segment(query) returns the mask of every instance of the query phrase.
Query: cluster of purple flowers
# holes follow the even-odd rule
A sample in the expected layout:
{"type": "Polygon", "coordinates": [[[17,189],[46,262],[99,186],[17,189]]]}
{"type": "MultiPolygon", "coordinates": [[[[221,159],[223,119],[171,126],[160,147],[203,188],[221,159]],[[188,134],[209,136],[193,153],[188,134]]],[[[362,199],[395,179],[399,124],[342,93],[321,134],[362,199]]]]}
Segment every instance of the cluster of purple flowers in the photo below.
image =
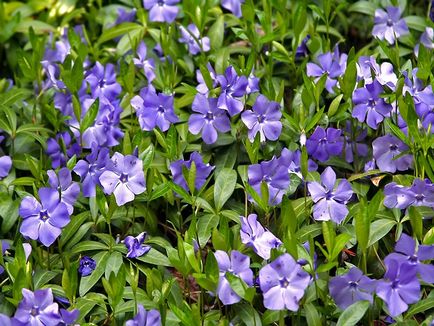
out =
{"type": "Polygon", "coordinates": [[[386,272],[383,280],[373,280],[366,276],[356,267],[351,268],[346,274],[334,277],[330,280],[329,285],[330,294],[340,308],[344,310],[356,301],[366,300],[372,303],[374,292],[386,303],[390,316],[395,317],[406,311],[409,304],[418,302],[420,298],[420,282],[417,276],[419,274],[422,280],[427,283],[434,283],[434,266],[431,264],[425,264],[420,262],[434,259],[434,245],[420,245],[416,249],[416,241],[406,234],[402,234],[395,246],[395,251],[384,258],[384,262],[386,267],[386,272]]]}
{"type": "Polygon", "coordinates": [[[4,315],[0,314],[0,323],[3,325],[49,325],[55,326],[56,325],[73,325],[79,317],[80,310],[76,309],[70,311],[60,308],[56,302],[54,302],[53,294],[51,289],[41,289],[33,292],[25,288],[22,291],[23,298],[19,304],[14,316],[10,318],[4,315]]]}
{"type": "Polygon", "coordinates": [[[434,186],[431,181],[427,180],[415,179],[411,187],[407,187],[399,185],[394,182],[387,184],[384,189],[385,198],[384,201],[384,205],[389,208],[394,208],[405,209],[411,206],[424,206],[434,208],[434,186]]]}

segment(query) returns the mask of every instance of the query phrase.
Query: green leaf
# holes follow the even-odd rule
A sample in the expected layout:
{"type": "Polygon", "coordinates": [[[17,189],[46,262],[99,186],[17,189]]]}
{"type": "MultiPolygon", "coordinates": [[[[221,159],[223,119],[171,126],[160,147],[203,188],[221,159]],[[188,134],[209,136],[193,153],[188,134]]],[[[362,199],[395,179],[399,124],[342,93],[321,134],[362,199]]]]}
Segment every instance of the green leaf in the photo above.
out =
{"type": "Polygon", "coordinates": [[[391,229],[395,226],[397,222],[393,220],[387,219],[380,219],[371,223],[370,227],[369,238],[368,247],[372,246],[374,244],[381,239],[390,232],[391,229]]]}
{"type": "Polygon", "coordinates": [[[223,168],[217,176],[216,179],[214,189],[214,201],[217,212],[219,212],[222,208],[226,202],[231,196],[235,189],[237,178],[237,174],[234,170],[227,168],[223,168]]]}
{"type": "Polygon", "coordinates": [[[106,266],[107,261],[109,257],[109,252],[100,252],[93,256],[93,258],[96,263],[96,267],[94,271],[88,276],[82,277],[80,281],[79,292],[80,296],[83,297],[100,279],[104,273],[106,266]]]}
{"type": "Polygon", "coordinates": [[[83,133],[89,127],[94,123],[99,110],[99,99],[97,98],[90,107],[86,113],[82,121],[81,120],[80,129],[81,133],[83,133]]]}
{"type": "MultiPolygon", "coordinates": [[[[220,48],[222,46],[223,42],[225,29],[224,23],[224,15],[219,15],[218,17],[207,33],[210,39],[211,47],[212,49],[216,50],[220,48]]],[[[210,90],[211,89],[208,85],[208,82],[207,85],[210,90]]]]}
{"type": "Polygon", "coordinates": [[[408,212],[410,218],[410,222],[413,230],[413,234],[420,240],[422,239],[423,234],[423,218],[419,211],[418,211],[416,207],[412,206],[410,206],[408,212]]]}
{"type": "Polygon", "coordinates": [[[315,326],[322,325],[321,319],[319,314],[314,304],[310,303],[306,304],[305,303],[304,307],[306,314],[306,318],[308,326],[315,326]]]}
{"type": "Polygon", "coordinates": [[[434,297],[431,296],[420,301],[410,307],[410,308],[405,315],[405,319],[408,319],[415,315],[419,313],[423,313],[433,308],[434,308],[434,297]]]}
{"type": "Polygon", "coordinates": [[[298,231],[297,232],[297,238],[300,243],[302,243],[308,240],[310,236],[311,237],[314,238],[322,233],[322,226],[321,222],[316,224],[312,224],[304,226],[298,231]]]}
{"type": "Polygon", "coordinates": [[[19,212],[19,204],[20,204],[19,200],[14,200],[6,193],[0,193],[0,217],[2,217],[1,233],[5,234],[15,225],[18,218],[19,212]]]}
{"type": "Polygon", "coordinates": [[[338,320],[336,326],[352,326],[357,324],[362,318],[365,314],[368,309],[370,304],[369,301],[358,301],[353,304],[347,308],[346,309],[341,315],[338,320]]]}
{"type": "Polygon", "coordinates": [[[104,244],[100,242],[93,241],[87,240],[89,241],[85,241],[81,242],[72,248],[71,252],[72,254],[79,253],[84,251],[101,250],[108,250],[109,248],[104,244]]]}
{"type": "Polygon", "coordinates": [[[125,22],[111,28],[103,32],[98,40],[95,45],[95,47],[97,47],[103,43],[110,40],[130,32],[136,31],[144,28],[144,27],[135,23],[127,22],[125,22]]]}
{"type": "Polygon", "coordinates": [[[369,239],[370,235],[370,230],[369,225],[370,221],[368,211],[368,207],[365,200],[361,200],[359,204],[358,211],[355,215],[355,230],[358,244],[363,253],[365,252],[368,246],[369,239]]]}
{"type": "Polygon", "coordinates": [[[206,215],[201,216],[198,218],[197,227],[198,238],[200,247],[203,248],[207,243],[211,236],[212,230],[213,229],[217,227],[219,223],[220,217],[219,215],[210,214],[206,214],[206,215]]]}
{"type": "Polygon", "coordinates": [[[252,306],[245,303],[241,303],[236,306],[236,308],[237,314],[244,323],[244,325],[249,325],[262,326],[262,324],[260,316],[258,312],[252,306]]]}
{"type": "Polygon", "coordinates": [[[105,271],[105,279],[109,279],[112,272],[116,275],[117,275],[119,270],[121,267],[123,263],[123,258],[122,254],[116,251],[113,251],[107,261],[105,271]]]}
{"type": "Polygon", "coordinates": [[[63,230],[61,235],[60,242],[61,246],[64,246],[72,236],[76,233],[79,228],[86,220],[89,216],[89,212],[86,211],[79,214],[71,217],[71,220],[63,230]]]}
{"type": "Polygon", "coordinates": [[[343,97],[343,94],[341,94],[334,98],[329,107],[328,112],[328,116],[330,117],[334,115],[337,111],[339,107],[341,101],[343,97]]]}
{"type": "Polygon", "coordinates": [[[171,264],[168,258],[163,254],[157,250],[153,248],[151,248],[149,252],[144,255],[135,259],[152,265],[161,266],[171,267],[171,264]]]}
{"type": "Polygon", "coordinates": [[[356,12],[367,15],[372,16],[374,16],[377,6],[373,3],[369,1],[358,1],[350,6],[348,9],[349,12],[356,12]]]}

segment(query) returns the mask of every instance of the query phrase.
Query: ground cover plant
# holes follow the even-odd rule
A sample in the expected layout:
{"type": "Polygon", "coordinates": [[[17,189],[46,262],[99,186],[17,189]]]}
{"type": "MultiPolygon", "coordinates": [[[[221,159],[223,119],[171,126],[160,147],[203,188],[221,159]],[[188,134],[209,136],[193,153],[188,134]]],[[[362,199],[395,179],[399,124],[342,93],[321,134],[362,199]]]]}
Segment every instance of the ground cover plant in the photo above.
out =
{"type": "Polygon", "coordinates": [[[434,224],[434,96],[433,92],[434,4],[428,1],[272,0],[131,0],[109,1],[52,0],[48,1],[0,2],[0,276],[0,325],[433,325],[434,313],[434,224]]]}

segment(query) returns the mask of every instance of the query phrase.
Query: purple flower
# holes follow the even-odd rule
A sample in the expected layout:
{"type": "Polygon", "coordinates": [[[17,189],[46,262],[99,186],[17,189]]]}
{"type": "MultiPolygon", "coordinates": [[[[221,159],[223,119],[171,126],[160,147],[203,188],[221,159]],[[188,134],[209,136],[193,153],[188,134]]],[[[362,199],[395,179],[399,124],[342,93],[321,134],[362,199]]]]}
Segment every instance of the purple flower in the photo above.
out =
{"type": "Polygon", "coordinates": [[[404,171],[408,169],[412,166],[413,158],[411,154],[399,155],[403,152],[407,151],[410,148],[400,140],[392,135],[388,134],[374,140],[372,144],[373,150],[373,156],[380,171],[384,171],[393,173],[397,171],[404,171]]]}
{"type": "Polygon", "coordinates": [[[136,237],[131,236],[127,236],[123,241],[128,251],[126,257],[130,258],[134,258],[142,256],[148,252],[150,251],[151,247],[147,245],[143,244],[147,236],[147,232],[142,232],[136,237]]]}
{"type": "Polygon", "coordinates": [[[172,123],[178,122],[179,120],[177,116],[174,112],[174,97],[172,96],[161,93],[157,94],[155,90],[152,86],[143,88],[140,92],[140,96],[136,96],[131,99],[131,105],[135,110],[142,130],[151,131],[157,126],[163,131],[167,131],[172,123]]]}
{"type": "Polygon", "coordinates": [[[8,176],[10,170],[12,166],[12,161],[10,157],[5,155],[5,156],[0,157],[0,179],[4,178],[4,177],[8,176]]]}
{"type": "Polygon", "coordinates": [[[375,23],[372,33],[373,36],[381,40],[385,39],[389,44],[394,44],[395,40],[401,36],[409,34],[409,31],[406,23],[404,19],[400,19],[401,15],[401,12],[399,7],[388,6],[385,11],[381,9],[377,9],[375,12],[374,24],[375,23]]]}
{"type": "Polygon", "coordinates": [[[246,88],[246,94],[250,94],[255,92],[259,92],[259,78],[254,75],[252,71],[248,77],[248,85],[246,88]]]}
{"type": "Polygon", "coordinates": [[[432,124],[434,120],[434,96],[433,91],[431,85],[424,87],[423,81],[416,77],[418,68],[414,68],[412,72],[412,81],[408,76],[407,72],[403,72],[405,78],[404,80],[405,84],[403,87],[403,94],[409,93],[413,99],[415,107],[416,112],[422,121],[423,128],[428,128],[429,124],[432,124]]]}
{"type": "Polygon", "coordinates": [[[278,238],[274,236],[271,232],[263,227],[257,220],[257,214],[250,214],[247,218],[242,216],[241,217],[241,225],[240,234],[242,243],[248,246],[253,248],[254,252],[264,259],[269,259],[270,257],[271,249],[279,247],[282,243],[278,238]]]}
{"type": "Polygon", "coordinates": [[[420,38],[420,44],[416,44],[415,48],[414,49],[415,56],[418,57],[420,45],[421,43],[426,49],[430,49],[430,50],[434,49],[434,29],[431,27],[426,27],[420,38]]]}
{"type": "MultiPolygon", "coordinates": [[[[118,100],[114,100],[110,101],[103,96],[100,100],[98,113],[94,125],[86,129],[83,134],[82,137],[83,148],[91,148],[94,143],[102,147],[110,147],[118,145],[120,140],[124,134],[119,127],[120,117],[121,112],[123,111],[118,100]]],[[[88,109],[94,101],[92,98],[84,102],[84,108],[88,109]]]]}
{"type": "Polygon", "coordinates": [[[220,95],[218,99],[218,108],[228,111],[231,117],[239,113],[243,110],[244,106],[243,102],[239,98],[246,94],[246,89],[248,85],[248,79],[244,76],[238,76],[233,66],[229,66],[225,71],[225,75],[219,75],[216,77],[221,87],[221,91],[220,95]]]}
{"type": "Polygon", "coordinates": [[[398,241],[395,246],[395,252],[390,254],[385,257],[384,261],[386,265],[390,265],[391,260],[395,260],[403,264],[407,263],[407,264],[415,266],[422,280],[427,283],[434,283],[434,265],[430,264],[424,264],[420,261],[426,260],[430,260],[434,259],[434,245],[419,245],[416,250],[416,241],[411,237],[403,233],[398,241]]]}
{"type": "Polygon", "coordinates": [[[217,98],[208,98],[204,95],[199,93],[196,95],[192,105],[192,110],[199,113],[190,115],[188,122],[190,132],[195,135],[202,131],[202,138],[206,144],[211,144],[216,142],[218,137],[217,131],[222,132],[227,132],[231,130],[230,120],[225,110],[223,110],[217,107],[217,98]]]}
{"type": "Polygon", "coordinates": [[[375,79],[382,85],[388,86],[391,90],[395,89],[397,81],[398,80],[391,63],[387,62],[382,63],[381,66],[377,63],[374,56],[362,56],[358,58],[357,69],[358,80],[364,80],[364,85],[372,84],[375,79]],[[376,77],[373,80],[373,74],[376,77]]]}
{"type": "Polygon", "coordinates": [[[164,22],[171,23],[175,20],[178,13],[179,9],[176,5],[180,0],[143,0],[143,4],[145,9],[149,10],[149,20],[152,22],[164,22]]]}
{"type": "Polygon", "coordinates": [[[432,22],[434,22],[434,0],[432,0],[431,3],[430,7],[430,11],[429,16],[432,22]]]}
{"type": "Polygon", "coordinates": [[[230,11],[235,16],[239,18],[242,16],[241,5],[246,0],[221,0],[221,3],[222,7],[230,11]]]}
{"type": "Polygon", "coordinates": [[[363,274],[357,267],[352,267],[345,275],[337,276],[330,279],[329,284],[329,288],[330,294],[340,309],[344,310],[357,301],[366,300],[372,304],[373,300],[373,292],[375,291],[376,281],[371,279],[363,274]]]}
{"type": "Polygon", "coordinates": [[[362,122],[366,121],[370,128],[377,129],[379,123],[383,121],[384,117],[388,116],[391,110],[392,110],[392,106],[384,101],[384,99],[380,97],[380,94],[383,93],[383,88],[378,81],[374,80],[372,84],[365,85],[365,87],[356,89],[353,94],[353,100],[354,106],[352,116],[362,122]]]}
{"type": "Polygon", "coordinates": [[[158,326],[162,325],[160,313],[158,310],[154,309],[148,311],[144,309],[143,305],[139,304],[138,307],[138,312],[136,316],[132,319],[126,322],[126,326],[158,326]]]}
{"type": "Polygon", "coordinates": [[[147,49],[146,44],[142,40],[138,46],[136,54],[137,54],[138,58],[133,58],[134,65],[138,68],[144,69],[143,70],[145,75],[149,83],[153,81],[154,80],[156,76],[154,70],[155,70],[155,66],[154,59],[150,58],[151,59],[146,59],[147,55],[147,49]]]}
{"type": "Polygon", "coordinates": [[[421,206],[434,207],[434,186],[429,180],[425,180],[415,179],[411,187],[406,187],[398,185],[394,182],[387,184],[384,189],[385,198],[384,201],[384,205],[389,208],[394,208],[405,209],[410,206],[421,206]]]}
{"type": "Polygon", "coordinates": [[[93,98],[100,97],[104,97],[111,101],[115,100],[120,94],[122,90],[121,86],[116,80],[115,66],[109,63],[105,66],[98,62],[96,62],[94,66],[86,77],[85,80],[88,82],[93,98]]]}
{"type": "Polygon", "coordinates": [[[193,24],[189,24],[187,28],[180,26],[181,37],[178,42],[184,43],[188,45],[188,49],[190,54],[195,55],[201,52],[208,52],[210,49],[210,39],[207,37],[200,38],[200,32],[197,27],[197,26],[193,24]]]}
{"type": "Polygon", "coordinates": [[[295,57],[297,61],[305,57],[309,54],[309,51],[307,47],[307,42],[310,40],[311,36],[309,35],[307,35],[301,42],[297,48],[296,49],[295,57]]]}
{"type": "MultiPolygon", "coordinates": [[[[354,142],[351,136],[344,136],[343,141],[345,138],[345,159],[348,163],[352,163],[354,160],[354,155],[361,158],[363,157],[367,157],[369,151],[368,146],[365,139],[367,135],[367,130],[359,128],[356,128],[354,138],[354,142]]],[[[351,135],[351,124],[348,120],[346,126],[346,131],[351,135]]]]}
{"type": "MultiPolygon", "coordinates": [[[[288,171],[288,173],[297,175],[300,179],[303,179],[301,172],[301,151],[297,150],[293,152],[289,150],[286,148],[284,148],[281,153],[281,155],[279,159],[280,163],[281,164],[287,167],[288,171]]],[[[308,160],[308,170],[309,172],[317,170],[318,166],[313,160],[309,159],[308,160]]]]}
{"type": "Polygon", "coordinates": [[[72,182],[71,171],[67,168],[61,168],[56,176],[55,171],[51,170],[47,170],[48,180],[51,188],[58,190],[60,194],[60,198],[61,202],[65,204],[67,208],[70,215],[73,213],[73,206],[76,201],[80,191],[80,188],[77,182],[72,182]]]}
{"type": "Polygon", "coordinates": [[[189,190],[186,181],[182,172],[184,166],[188,169],[190,169],[192,162],[195,162],[196,170],[195,187],[197,191],[204,185],[206,180],[211,172],[214,168],[214,166],[210,166],[210,164],[205,164],[201,156],[198,152],[194,152],[190,154],[190,158],[188,161],[180,160],[171,163],[170,168],[173,178],[174,183],[182,187],[187,191],[189,190]]]}
{"type": "Polygon", "coordinates": [[[306,142],[306,146],[308,154],[321,162],[324,162],[328,160],[330,156],[337,156],[341,154],[343,149],[343,143],[341,137],[342,130],[337,129],[333,128],[327,128],[326,130],[319,126],[318,125],[313,133],[306,142]]]}
{"type": "Polygon", "coordinates": [[[59,312],[58,304],[53,302],[53,296],[51,288],[37,290],[34,292],[24,288],[22,290],[23,298],[19,304],[14,316],[16,320],[24,325],[37,325],[56,326],[61,322],[61,318],[59,312]]]}
{"type": "Polygon", "coordinates": [[[61,308],[60,310],[60,314],[62,321],[63,322],[59,325],[74,325],[80,314],[80,310],[76,309],[69,311],[61,308]]]}
{"type": "Polygon", "coordinates": [[[317,182],[308,182],[308,189],[313,201],[315,204],[313,208],[313,216],[315,220],[322,221],[326,221],[331,220],[338,224],[342,222],[349,212],[346,206],[353,194],[351,185],[347,180],[343,179],[336,185],[336,175],[331,167],[327,167],[321,175],[321,183],[317,182]]]}
{"type": "Polygon", "coordinates": [[[259,272],[260,287],[264,297],[264,307],[271,310],[280,310],[287,309],[293,311],[297,311],[299,308],[299,302],[303,296],[311,278],[302,268],[290,255],[285,253],[269,264],[263,267],[259,272]]]}
{"type": "Polygon", "coordinates": [[[111,157],[111,164],[108,165],[106,169],[99,178],[100,182],[103,187],[106,194],[110,194],[114,193],[117,205],[121,206],[128,202],[133,201],[135,196],[144,192],[145,190],[145,184],[143,168],[143,161],[132,155],[127,155],[125,156],[117,152],[111,157]]]}
{"type": "Polygon", "coordinates": [[[23,219],[20,229],[21,234],[24,236],[34,240],[39,239],[40,242],[47,247],[51,245],[61,233],[61,228],[65,227],[70,221],[68,210],[66,205],[60,201],[59,194],[57,190],[50,188],[40,188],[38,192],[41,203],[38,202],[34,197],[30,196],[25,197],[21,202],[19,210],[19,214],[23,219]]]}
{"type": "Polygon", "coordinates": [[[406,263],[401,263],[397,260],[391,259],[386,266],[387,270],[384,277],[388,280],[382,280],[378,281],[376,291],[377,295],[386,303],[391,316],[394,317],[399,315],[408,309],[408,304],[416,303],[420,298],[420,284],[416,276],[417,270],[416,266],[406,263]]]}
{"type": "Polygon", "coordinates": [[[290,183],[289,175],[286,166],[280,164],[280,162],[276,157],[269,161],[264,161],[259,164],[253,164],[248,167],[248,182],[259,195],[262,196],[261,187],[262,182],[265,182],[268,187],[269,196],[268,200],[268,204],[274,206],[279,204],[282,200],[282,198],[286,191],[290,183]]]}
{"type": "Polygon", "coordinates": [[[280,110],[280,105],[276,102],[268,100],[264,95],[260,94],[256,99],[255,103],[253,106],[252,110],[248,110],[242,113],[241,118],[243,122],[249,130],[248,135],[249,140],[252,142],[259,131],[260,137],[260,141],[264,143],[267,139],[274,141],[279,138],[282,128],[282,124],[280,121],[282,114],[280,110]]]}
{"type": "Polygon", "coordinates": [[[80,260],[78,271],[81,276],[84,277],[89,275],[94,271],[96,267],[96,263],[95,260],[87,256],[83,256],[80,260]]]}
{"type": "Polygon", "coordinates": [[[253,273],[250,267],[250,258],[235,250],[232,250],[230,258],[226,252],[219,250],[217,250],[214,254],[218,264],[220,273],[219,274],[219,280],[217,290],[217,295],[224,305],[230,305],[239,302],[241,299],[232,289],[229,282],[226,277],[226,273],[230,273],[240,278],[249,286],[253,286],[253,273]]]}
{"type": "Polygon", "coordinates": [[[120,7],[117,11],[117,13],[118,15],[114,24],[115,26],[125,22],[132,22],[135,20],[136,16],[136,9],[132,9],[131,11],[126,11],[125,9],[121,8],[120,7]]]}
{"type": "Polygon", "coordinates": [[[328,92],[334,94],[333,88],[338,85],[338,78],[344,73],[346,65],[346,55],[342,54],[339,58],[339,52],[337,46],[334,53],[329,52],[319,55],[317,59],[319,64],[309,62],[306,67],[307,69],[306,75],[310,77],[315,77],[315,83],[325,74],[327,75],[327,78],[325,86],[328,92]]]}
{"type": "MultiPolygon", "coordinates": [[[[3,257],[7,256],[5,254],[8,249],[10,249],[10,243],[6,240],[0,240],[1,248],[1,252],[3,257]]],[[[4,271],[4,270],[3,266],[0,266],[0,276],[4,271]]],[[[0,320],[1,322],[1,318],[0,320]]]]}
{"type": "Polygon", "coordinates": [[[109,160],[109,150],[106,148],[99,148],[95,145],[92,150],[91,154],[86,156],[86,160],[79,160],[73,170],[77,174],[81,177],[83,197],[95,197],[96,193],[95,187],[100,184],[99,178],[104,170],[106,165],[109,160]]]}
{"type": "Polygon", "coordinates": [[[52,162],[52,168],[57,168],[65,165],[68,159],[74,155],[79,156],[81,152],[81,148],[79,144],[73,141],[71,135],[67,132],[61,132],[56,135],[56,138],[52,138],[48,139],[47,144],[46,154],[51,158],[52,162]],[[62,143],[66,149],[66,154],[64,153],[60,144],[58,143],[62,143]]]}

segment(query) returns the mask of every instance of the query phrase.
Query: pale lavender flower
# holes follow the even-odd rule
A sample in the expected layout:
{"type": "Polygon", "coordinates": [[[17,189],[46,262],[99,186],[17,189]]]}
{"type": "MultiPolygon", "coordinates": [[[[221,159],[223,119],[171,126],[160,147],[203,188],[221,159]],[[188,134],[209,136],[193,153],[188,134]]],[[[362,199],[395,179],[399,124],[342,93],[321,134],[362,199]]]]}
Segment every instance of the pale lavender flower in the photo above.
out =
{"type": "Polygon", "coordinates": [[[392,135],[388,134],[374,140],[372,144],[373,150],[373,156],[380,171],[384,171],[393,173],[397,171],[404,171],[408,169],[412,166],[413,160],[413,156],[410,154],[401,155],[402,152],[408,151],[409,147],[400,140],[392,135]]]}
{"type": "Polygon", "coordinates": [[[264,228],[257,220],[257,214],[251,214],[247,217],[240,216],[241,221],[241,225],[240,234],[242,243],[246,244],[248,247],[252,247],[256,254],[264,259],[269,259],[270,257],[271,249],[279,247],[282,243],[279,239],[272,234],[269,230],[264,228]]]}
{"type": "Polygon", "coordinates": [[[10,170],[12,166],[12,161],[10,157],[5,155],[1,157],[0,158],[0,180],[5,177],[8,176],[10,170]]]}
{"type": "Polygon", "coordinates": [[[419,48],[421,43],[426,49],[430,49],[430,50],[434,49],[434,29],[431,27],[426,27],[420,38],[420,43],[416,44],[414,51],[414,52],[416,56],[417,57],[419,53],[419,48]]]}
{"type": "Polygon", "coordinates": [[[144,9],[149,10],[149,20],[152,22],[164,22],[171,23],[175,20],[177,15],[178,15],[179,9],[176,5],[180,0],[143,0],[144,9]]]}
{"type": "Polygon", "coordinates": [[[190,54],[195,55],[201,52],[208,52],[210,49],[210,41],[209,37],[201,37],[200,32],[196,25],[192,24],[188,24],[187,28],[180,26],[181,37],[179,40],[179,42],[187,44],[188,48],[190,54]]]}
{"type": "Polygon", "coordinates": [[[376,80],[383,86],[388,86],[391,90],[395,90],[396,84],[398,79],[394,71],[393,65],[388,62],[383,62],[380,66],[376,61],[375,56],[361,56],[358,61],[357,66],[357,70],[358,80],[364,79],[364,85],[371,84],[376,80]],[[373,74],[376,79],[373,79],[373,74]]]}
{"type": "Polygon", "coordinates": [[[201,156],[198,152],[194,152],[190,154],[190,158],[188,161],[180,160],[170,163],[170,170],[172,174],[174,183],[180,186],[188,192],[189,189],[183,174],[183,166],[189,170],[193,161],[196,167],[195,189],[198,190],[205,184],[206,180],[211,172],[215,168],[209,164],[210,163],[205,164],[201,156]]]}
{"type": "Polygon", "coordinates": [[[250,258],[235,250],[232,250],[230,258],[226,252],[219,250],[217,250],[214,254],[219,267],[219,280],[217,290],[217,295],[224,305],[230,305],[239,302],[241,299],[232,289],[229,282],[226,277],[226,273],[230,273],[240,278],[249,286],[253,286],[253,273],[250,267],[250,258]]]}
{"type": "Polygon", "coordinates": [[[57,174],[52,170],[47,170],[48,180],[49,184],[51,188],[56,189],[60,194],[60,198],[61,202],[65,204],[67,208],[70,215],[73,213],[73,206],[77,199],[80,192],[80,188],[78,183],[72,181],[71,172],[67,167],[60,169],[57,174]]]}
{"type": "Polygon", "coordinates": [[[417,278],[417,269],[416,265],[405,263],[401,263],[397,260],[391,259],[386,266],[387,268],[386,272],[384,276],[386,280],[382,280],[378,281],[376,291],[377,295],[386,303],[391,316],[394,317],[399,315],[408,309],[408,304],[417,303],[420,299],[420,284],[417,278]]]}
{"type": "Polygon", "coordinates": [[[402,36],[409,34],[409,30],[406,23],[404,19],[400,19],[401,15],[401,12],[399,7],[388,6],[385,11],[381,9],[377,9],[375,12],[374,24],[375,23],[372,33],[373,36],[381,40],[385,39],[389,44],[394,44],[396,39],[402,36]]]}
{"type": "Polygon", "coordinates": [[[252,110],[244,111],[241,116],[241,119],[248,129],[248,138],[252,143],[259,132],[261,142],[265,142],[267,139],[274,141],[279,138],[282,128],[282,124],[280,121],[282,114],[280,110],[280,106],[277,102],[268,100],[264,95],[260,94],[256,99],[255,103],[253,106],[252,110]]]}
{"type": "Polygon", "coordinates": [[[137,54],[137,58],[133,58],[134,65],[139,68],[143,70],[146,77],[149,83],[153,81],[154,80],[156,76],[154,70],[155,70],[155,66],[154,59],[152,58],[147,59],[147,49],[146,44],[142,41],[141,41],[138,46],[136,53],[137,54]]]}
{"type": "Polygon", "coordinates": [[[329,282],[329,288],[330,294],[337,305],[340,309],[344,310],[357,301],[366,300],[372,304],[373,300],[373,292],[375,291],[376,281],[371,279],[363,274],[361,270],[356,267],[352,267],[346,274],[331,278],[329,282]]]}
{"type": "Polygon", "coordinates": [[[20,229],[20,233],[24,236],[34,240],[40,239],[38,240],[47,247],[54,243],[54,242],[61,233],[61,229],[67,225],[70,220],[68,210],[66,205],[60,201],[59,194],[57,190],[50,188],[40,188],[38,192],[41,203],[39,203],[33,196],[26,196],[21,202],[19,210],[19,214],[23,219],[20,229]]]}
{"type": "Polygon", "coordinates": [[[221,0],[221,3],[222,7],[228,10],[235,16],[239,18],[242,16],[241,5],[242,4],[246,1],[244,0],[221,0]]]}
{"type": "Polygon", "coordinates": [[[117,152],[111,157],[111,164],[106,167],[106,169],[99,178],[100,182],[103,187],[106,194],[114,194],[118,206],[121,206],[128,202],[133,201],[136,195],[143,193],[146,189],[145,184],[143,168],[143,161],[132,155],[123,155],[117,152]]]}
{"type": "Polygon", "coordinates": [[[384,261],[386,265],[390,265],[391,260],[395,260],[401,263],[407,263],[411,265],[416,266],[417,271],[423,281],[430,284],[434,283],[434,265],[430,264],[425,264],[420,261],[433,260],[434,258],[434,245],[419,245],[416,250],[416,241],[411,237],[407,234],[403,233],[398,241],[395,246],[395,252],[391,253],[385,257],[384,261]]]}
{"type": "Polygon", "coordinates": [[[58,304],[53,302],[53,296],[51,288],[37,290],[33,292],[27,289],[23,288],[22,291],[23,298],[19,304],[14,316],[14,319],[23,325],[34,325],[57,326],[61,321],[58,304]]]}
{"type": "Polygon", "coordinates": [[[131,236],[127,236],[123,241],[128,251],[126,255],[126,257],[130,258],[134,258],[142,256],[148,252],[150,251],[151,247],[147,245],[144,244],[145,239],[146,241],[147,234],[146,232],[142,232],[136,237],[131,236]]]}
{"type": "Polygon", "coordinates": [[[304,293],[309,284],[311,277],[302,268],[289,254],[285,253],[269,264],[264,266],[259,272],[260,287],[264,297],[264,307],[271,310],[280,310],[287,309],[293,311],[297,311],[299,308],[299,302],[304,295],[304,293]]]}
{"type": "Polygon", "coordinates": [[[240,98],[246,94],[246,90],[248,85],[248,79],[244,76],[238,76],[238,75],[233,66],[229,66],[225,71],[225,75],[219,75],[216,77],[219,83],[221,88],[221,92],[218,101],[218,108],[229,111],[228,112],[231,117],[239,113],[244,109],[244,105],[240,98]]]}
{"type": "Polygon", "coordinates": [[[390,104],[386,103],[384,99],[379,96],[383,93],[383,87],[378,81],[374,80],[372,84],[365,85],[365,87],[356,89],[353,94],[353,100],[354,106],[352,116],[362,122],[366,121],[366,122],[370,128],[377,129],[379,124],[388,116],[392,109],[392,107],[390,104]]]}
{"type": "Polygon", "coordinates": [[[174,111],[174,98],[172,95],[168,95],[161,93],[156,94],[155,88],[149,86],[142,88],[139,96],[134,96],[131,100],[131,105],[135,110],[142,130],[150,131],[158,126],[163,131],[167,131],[172,123],[178,122],[180,120],[174,111]]]}
{"type": "Polygon", "coordinates": [[[150,311],[144,309],[143,305],[139,304],[138,307],[138,312],[136,316],[132,319],[126,322],[126,326],[158,326],[162,325],[160,312],[159,311],[155,309],[149,310],[150,311]]]}
{"type": "Polygon", "coordinates": [[[313,216],[315,220],[322,221],[326,221],[331,220],[338,224],[342,222],[349,212],[346,206],[354,193],[348,180],[342,179],[336,184],[336,175],[331,167],[327,167],[321,175],[321,183],[317,182],[308,182],[308,189],[313,201],[315,204],[313,208],[313,216]]]}
{"type": "Polygon", "coordinates": [[[60,310],[60,314],[62,321],[61,326],[68,325],[76,325],[76,321],[78,318],[80,314],[80,310],[76,309],[74,309],[69,311],[61,308],[60,310]]]}
{"type": "Polygon", "coordinates": [[[123,8],[119,8],[117,11],[117,13],[118,15],[114,24],[115,26],[125,22],[133,22],[135,19],[137,10],[135,9],[130,10],[132,11],[128,11],[123,8]]]}
{"type": "Polygon", "coordinates": [[[192,134],[196,135],[202,132],[202,139],[207,144],[212,144],[216,142],[218,137],[218,132],[227,132],[231,130],[230,120],[225,110],[218,108],[217,103],[217,98],[208,98],[204,95],[199,93],[196,95],[192,105],[192,110],[199,113],[191,114],[189,120],[188,119],[189,130],[192,134]]]}
{"type": "Polygon", "coordinates": [[[309,51],[307,47],[307,42],[310,40],[311,36],[309,35],[307,35],[301,42],[296,49],[295,58],[297,60],[299,60],[305,57],[309,54],[309,51]]]}
{"type": "Polygon", "coordinates": [[[259,82],[260,82],[259,78],[254,75],[252,71],[248,77],[248,84],[246,88],[246,94],[250,94],[255,92],[259,92],[259,82]]]}
{"type": "Polygon", "coordinates": [[[428,179],[424,180],[419,179],[415,179],[411,187],[405,187],[401,185],[398,185],[394,182],[387,184],[384,189],[385,198],[384,201],[384,205],[389,208],[394,208],[405,209],[410,206],[419,206],[434,207],[434,186],[428,179]]]}
{"type": "Polygon", "coordinates": [[[306,148],[309,155],[323,163],[328,160],[330,156],[337,156],[341,154],[343,149],[343,143],[341,137],[342,132],[340,129],[330,128],[325,129],[319,126],[317,126],[314,132],[309,138],[306,143],[306,148]]]}
{"type": "Polygon", "coordinates": [[[57,134],[55,138],[49,138],[47,141],[47,145],[46,154],[51,158],[52,164],[52,168],[56,168],[60,167],[65,166],[68,159],[75,155],[79,156],[81,152],[81,148],[79,144],[72,139],[71,135],[67,132],[62,132],[57,134]],[[65,154],[62,149],[63,147],[67,149],[65,154]],[[63,143],[64,146],[62,146],[58,143],[63,143]]]}

